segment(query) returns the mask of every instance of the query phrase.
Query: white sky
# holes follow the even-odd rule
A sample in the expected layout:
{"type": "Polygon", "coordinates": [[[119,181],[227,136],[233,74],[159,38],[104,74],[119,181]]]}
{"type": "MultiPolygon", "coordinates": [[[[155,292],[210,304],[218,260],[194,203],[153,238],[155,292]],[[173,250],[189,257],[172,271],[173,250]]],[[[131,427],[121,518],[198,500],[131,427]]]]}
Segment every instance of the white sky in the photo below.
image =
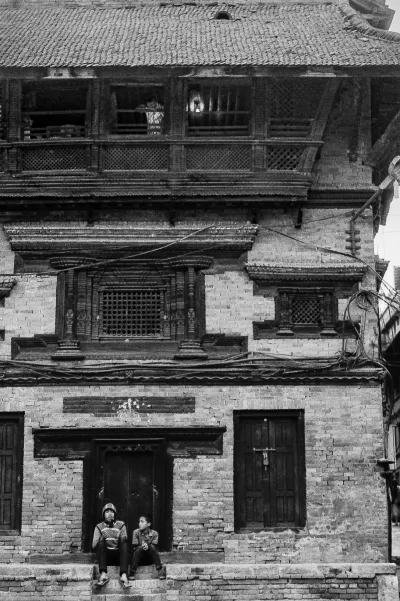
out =
{"type": "MultiPolygon", "coordinates": [[[[380,228],[379,232],[375,240],[376,252],[380,257],[391,261],[386,277],[389,283],[393,284],[393,278],[392,269],[393,265],[400,266],[400,207],[399,186],[395,185],[395,196],[392,202],[386,226],[380,228]]],[[[400,0],[386,0],[386,4],[396,11],[392,24],[391,30],[400,32],[400,0]]]]}

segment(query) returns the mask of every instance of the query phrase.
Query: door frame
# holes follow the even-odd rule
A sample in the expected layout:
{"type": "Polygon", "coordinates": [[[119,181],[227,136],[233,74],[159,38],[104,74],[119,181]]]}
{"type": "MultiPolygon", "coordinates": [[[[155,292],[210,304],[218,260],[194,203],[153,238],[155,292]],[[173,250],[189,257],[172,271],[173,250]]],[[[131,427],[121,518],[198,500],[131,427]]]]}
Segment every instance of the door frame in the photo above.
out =
{"type": "MultiPolygon", "coordinates": [[[[304,528],[306,521],[306,478],[305,445],[304,410],[270,410],[265,409],[261,410],[234,410],[233,415],[234,437],[234,515],[235,531],[251,531],[255,529],[244,526],[240,521],[240,484],[238,480],[238,446],[240,423],[241,419],[247,419],[296,418],[297,447],[298,468],[297,483],[297,493],[296,497],[299,505],[298,512],[298,523],[292,528],[304,528]]],[[[261,526],[260,529],[265,530],[282,530],[281,526],[261,526]]],[[[285,530],[291,527],[284,527],[285,530]]]]}
{"type": "Polygon", "coordinates": [[[140,452],[153,452],[153,521],[160,535],[160,550],[167,550],[169,545],[168,534],[167,493],[166,486],[168,481],[167,476],[166,438],[148,438],[137,436],[124,438],[96,438],[92,440],[92,451],[90,455],[91,460],[84,471],[89,476],[90,482],[86,482],[86,492],[90,495],[85,504],[89,513],[83,521],[85,547],[87,551],[91,550],[91,539],[95,525],[100,521],[99,508],[99,496],[98,492],[102,487],[102,481],[101,474],[104,466],[103,462],[107,447],[111,446],[116,453],[125,451],[140,452]],[[155,481],[158,486],[154,486],[155,481]]]}

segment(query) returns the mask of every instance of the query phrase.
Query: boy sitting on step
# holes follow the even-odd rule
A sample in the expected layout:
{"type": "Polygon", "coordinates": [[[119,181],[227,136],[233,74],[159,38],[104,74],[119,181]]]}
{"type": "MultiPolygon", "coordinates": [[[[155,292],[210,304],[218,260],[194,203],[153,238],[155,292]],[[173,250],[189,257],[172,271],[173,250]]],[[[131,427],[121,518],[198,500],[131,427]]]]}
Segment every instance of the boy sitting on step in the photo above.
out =
{"type": "Polygon", "coordinates": [[[162,565],[157,548],[158,542],[158,533],[150,528],[151,524],[151,520],[149,516],[144,515],[139,518],[139,528],[133,531],[132,541],[133,553],[131,571],[131,576],[134,580],[137,568],[141,561],[146,557],[150,557],[151,561],[155,565],[159,575],[159,579],[162,580],[166,579],[165,569],[162,565]]]}
{"type": "Polygon", "coordinates": [[[97,588],[106,585],[109,580],[107,572],[108,559],[113,555],[119,552],[120,574],[120,580],[124,588],[128,588],[131,586],[128,580],[127,574],[129,562],[128,542],[127,531],[124,522],[117,520],[117,509],[112,503],[108,503],[103,507],[102,516],[103,521],[96,525],[93,537],[92,548],[97,554],[99,566],[100,577],[96,583],[97,588]]]}

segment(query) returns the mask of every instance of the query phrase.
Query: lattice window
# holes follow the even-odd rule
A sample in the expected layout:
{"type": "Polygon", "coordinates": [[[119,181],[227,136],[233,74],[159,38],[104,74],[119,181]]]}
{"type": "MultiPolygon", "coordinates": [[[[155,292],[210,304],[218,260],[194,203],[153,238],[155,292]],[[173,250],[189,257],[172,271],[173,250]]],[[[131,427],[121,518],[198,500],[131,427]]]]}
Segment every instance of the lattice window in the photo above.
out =
{"type": "Polygon", "coordinates": [[[85,148],[78,146],[67,146],[53,147],[23,148],[21,152],[22,160],[22,171],[71,170],[85,170],[86,166],[86,153],[85,148]]]}
{"type": "Polygon", "coordinates": [[[276,170],[287,170],[294,171],[298,169],[303,150],[302,148],[292,147],[268,147],[266,151],[266,165],[267,169],[276,170]]]}
{"type": "Polygon", "coordinates": [[[251,170],[251,148],[247,146],[229,146],[217,145],[215,146],[188,146],[186,152],[186,162],[188,170],[251,170]]]}
{"type": "Polygon", "coordinates": [[[168,148],[165,146],[153,145],[151,146],[137,146],[133,147],[125,146],[115,146],[105,147],[104,152],[104,170],[168,170],[168,148]]]}
{"type": "Polygon", "coordinates": [[[314,79],[301,80],[297,79],[279,79],[269,79],[269,116],[268,133],[269,137],[306,137],[310,134],[311,128],[322,94],[324,82],[314,79]]]}
{"type": "Polygon", "coordinates": [[[41,81],[24,83],[22,90],[22,136],[24,140],[46,138],[71,138],[82,137],[86,135],[87,114],[89,101],[88,84],[81,82],[51,82],[41,81]]]}
{"type": "Polygon", "coordinates": [[[160,135],[164,133],[164,88],[160,85],[144,86],[128,84],[119,84],[110,87],[109,109],[110,127],[112,134],[123,135],[160,135]]]}
{"type": "Polygon", "coordinates": [[[189,86],[187,104],[188,132],[189,136],[227,136],[248,135],[251,115],[251,86],[239,85],[209,85],[197,84],[189,86]]]}
{"type": "Polygon", "coordinates": [[[317,324],[321,322],[321,303],[319,297],[313,297],[295,296],[292,301],[292,318],[293,324],[317,324]]]}
{"type": "Polygon", "coordinates": [[[100,317],[100,336],[122,338],[160,338],[163,333],[164,305],[164,290],[146,290],[104,290],[101,296],[100,317]]]}

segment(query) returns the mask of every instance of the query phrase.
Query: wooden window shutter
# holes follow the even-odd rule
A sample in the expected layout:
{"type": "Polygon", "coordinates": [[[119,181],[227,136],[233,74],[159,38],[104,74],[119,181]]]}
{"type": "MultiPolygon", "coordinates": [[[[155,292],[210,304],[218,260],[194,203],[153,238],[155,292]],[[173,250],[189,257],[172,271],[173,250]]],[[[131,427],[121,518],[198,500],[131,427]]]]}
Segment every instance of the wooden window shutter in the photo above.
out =
{"type": "Polygon", "coordinates": [[[23,418],[21,414],[0,414],[0,532],[20,530],[21,521],[22,479],[22,451],[23,429],[23,418]]]}

